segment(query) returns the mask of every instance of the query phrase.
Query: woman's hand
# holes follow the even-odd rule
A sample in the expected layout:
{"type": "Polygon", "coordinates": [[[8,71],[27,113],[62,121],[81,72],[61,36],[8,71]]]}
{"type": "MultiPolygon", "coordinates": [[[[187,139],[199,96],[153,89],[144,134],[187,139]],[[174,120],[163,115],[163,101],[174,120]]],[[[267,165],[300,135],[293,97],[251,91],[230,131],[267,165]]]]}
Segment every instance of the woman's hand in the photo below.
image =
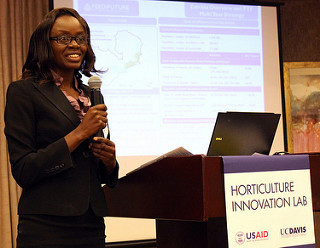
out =
{"type": "Polygon", "coordinates": [[[100,130],[104,129],[106,127],[108,119],[107,118],[107,108],[105,104],[100,104],[95,106],[91,107],[85,115],[84,118],[81,123],[77,128],[80,132],[83,132],[86,137],[87,138],[88,138],[95,134],[100,130]]]}
{"type": "Polygon", "coordinates": [[[105,138],[99,137],[94,137],[92,142],[89,147],[92,151],[93,155],[101,160],[106,167],[108,173],[111,174],[114,169],[115,169],[116,165],[115,145],[113,142],[105,138]]]}
{"type": "Polygon", "coordinates": [[[107,111],[106,113],[107,108],[105,104],[100,104],[95,106],[91,107],[85,115],[82,121],[78,126],[78,127],[71,132],[67,135],[65,137],[66,142],[69,148],[69,151],[72,152],[85,140],[91,137],[97,133],[98,131],[103,129],[106,127],[108,119],[107,118],[107,111]]]}

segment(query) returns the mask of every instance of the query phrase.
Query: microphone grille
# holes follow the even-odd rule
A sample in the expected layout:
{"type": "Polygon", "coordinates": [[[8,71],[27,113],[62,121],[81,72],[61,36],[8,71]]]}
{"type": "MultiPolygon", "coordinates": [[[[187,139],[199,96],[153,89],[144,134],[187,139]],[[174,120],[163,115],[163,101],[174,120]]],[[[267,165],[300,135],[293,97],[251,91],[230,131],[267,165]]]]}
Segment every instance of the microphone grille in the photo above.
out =
{"type": "Polygon", "coordinates": [[[101,87],[102,81],[100,77],[96,75],[94,75],[90,77],[88,81],[88,84],[90,88],[95,89],[100,89],[101,87]]]}

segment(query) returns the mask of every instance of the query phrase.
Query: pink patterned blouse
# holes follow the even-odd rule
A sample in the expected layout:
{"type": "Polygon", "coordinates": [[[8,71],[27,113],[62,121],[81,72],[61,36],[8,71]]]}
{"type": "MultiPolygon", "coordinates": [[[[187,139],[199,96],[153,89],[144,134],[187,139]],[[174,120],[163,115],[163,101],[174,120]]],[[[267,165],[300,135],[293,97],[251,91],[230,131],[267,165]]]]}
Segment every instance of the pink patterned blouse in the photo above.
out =
{"type": "MultiPolygon", "coordinates": [[[[81,121],[83,119],[86,113],[90,107],[91,106],[91,102],[89,97],[85,94],[83,90],[79,88],[79,85],[77,80],[74,76],[75,89],[79,92],[79,97],[80,98],[76,99],[66,93],[66,91],[62,90],[62,91],[65,95],[75,110],[77,114],[81,121]]],[[[60,88],[63,82],[63,78],[53,71],[52,70],[52,74],[55,82],[58,87],[60,88]]]]}

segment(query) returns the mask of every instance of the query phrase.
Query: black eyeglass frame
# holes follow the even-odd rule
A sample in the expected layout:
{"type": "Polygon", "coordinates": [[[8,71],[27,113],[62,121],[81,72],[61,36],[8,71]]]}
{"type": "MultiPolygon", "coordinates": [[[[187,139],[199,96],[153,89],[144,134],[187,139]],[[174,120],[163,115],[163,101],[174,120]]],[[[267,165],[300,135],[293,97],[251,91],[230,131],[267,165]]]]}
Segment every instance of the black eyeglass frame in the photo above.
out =
{"type": "Polygon", "coordinates": [[[69,45],[74,39],[78,45],[87,45],[89,40],[89,39],[86,34],[81,34],[76,36],[72,36],[68,34],[64,34],[53,37],[49,37],[50,40],[54,40],[59,45],[69,45]],[[59,42],[59,39],[61,39],[61,37],[64,37],[71,40],[66,43],[63,43],[59,42]],[[84,42],[80,42],[79,44],[79,40],[81,39],[84,38],[84,42]]]}

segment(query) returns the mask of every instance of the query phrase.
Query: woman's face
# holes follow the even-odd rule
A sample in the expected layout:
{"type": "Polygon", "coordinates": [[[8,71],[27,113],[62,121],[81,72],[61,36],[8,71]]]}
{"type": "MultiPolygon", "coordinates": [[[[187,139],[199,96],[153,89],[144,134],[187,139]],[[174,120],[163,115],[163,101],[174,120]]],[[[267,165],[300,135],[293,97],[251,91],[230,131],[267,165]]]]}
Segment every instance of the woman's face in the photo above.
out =
{"type": "MultiPolygon", "coordinates": [[[[69,44],[58,44],[55,40],[51,40],[51,47],[54,55],[55,69],[57,73],[61,76],[66,73],[73,73],[74,70],[80,68],[81,65],[87,51],[87,44],[78,44],[73,38],[69,44]]],[[[65,15],[57,18],[52,28],[50,33],[50,37],[56,37],[60,35],[69,35],[73,37],[77,37],[79,35],[87,35],[83,27],[78,20],[74,17],[65,15]]]]}

